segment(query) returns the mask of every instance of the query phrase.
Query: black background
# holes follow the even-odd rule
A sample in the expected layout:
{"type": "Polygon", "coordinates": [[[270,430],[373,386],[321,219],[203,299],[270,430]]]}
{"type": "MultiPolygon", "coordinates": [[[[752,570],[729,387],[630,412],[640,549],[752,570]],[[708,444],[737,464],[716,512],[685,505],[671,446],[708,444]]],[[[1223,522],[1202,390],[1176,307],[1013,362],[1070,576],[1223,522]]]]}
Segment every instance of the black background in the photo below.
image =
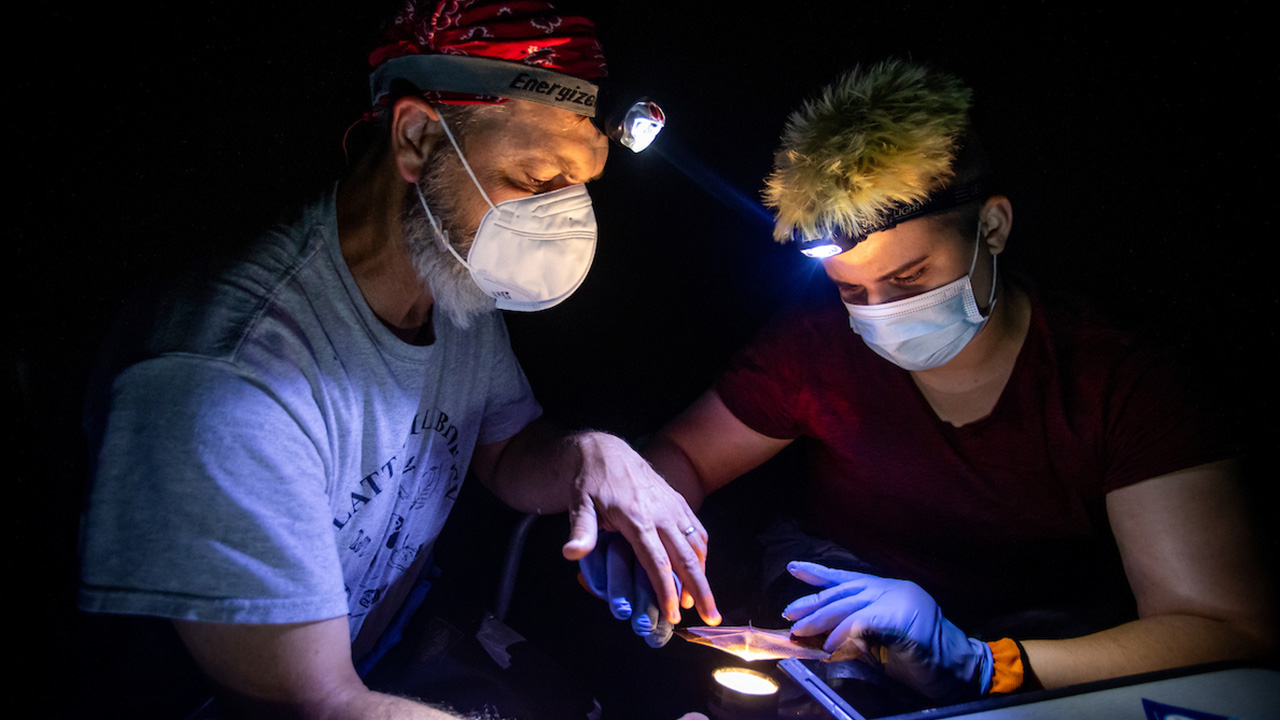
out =
{"type": "MultiPolygon", "coordinates": [[[[786,115],[845,69],[893,55],[932,63],[965,78],[975,90],[975,117],[1015,211],[1014,231],[1001,265],[1024,272],[1046,289],[1081,294],[1121,323],[1179,352],[1204,389],[1221,401],[1221,421],[1238,425],[1250,481],[1259,492],[1274,485],[1270,452],[1277,436],[1275,195],[1277,69],[1267,22],[1253,2],[1224,2],[1155,12],[1049,3],[796,2],[748,9],[745,2],[558,2],[595,19],[615,78],[659,98],[671,121],[654,151],[638,156],[614,147],[605,177],[592,185],[602,236],[592,274],[573,299],[532,316],[507,316],[517,353],[548,413],[567,424],[608,429],[633,439],[652,431],[703,391],[730,355],[774,309],[802,294],[827,292],[815,264],[771,242],[757,199],[786,115]]],[[[276,212],[329,187],[343,172],[342,134],[367,106],[367,57],[378,24],[398,2],[321,3],[42,4],[27,21],[7,23],[7,214],[17,220],[6,270],[9,319],[5,355],[16,485],[12,585],[38,626],[51,629],[28,649],[34,666],[57,674],[74,577],[74,542],[83,460],[76,419],[85,372],[110,319],[130,292],[175,275],[177,268],[245,240],[276,212]]],[[[467,548],[472,532],[501,537],[509,520],[473,490],[459,516],[475,527],[449,528],[467,548]]],[[[545,519],[530,551],[534,559],[553,557],[564,526],[545,519]]],[[[535,591],[524,604],[536,610],[543,601],[535,591]]]]}

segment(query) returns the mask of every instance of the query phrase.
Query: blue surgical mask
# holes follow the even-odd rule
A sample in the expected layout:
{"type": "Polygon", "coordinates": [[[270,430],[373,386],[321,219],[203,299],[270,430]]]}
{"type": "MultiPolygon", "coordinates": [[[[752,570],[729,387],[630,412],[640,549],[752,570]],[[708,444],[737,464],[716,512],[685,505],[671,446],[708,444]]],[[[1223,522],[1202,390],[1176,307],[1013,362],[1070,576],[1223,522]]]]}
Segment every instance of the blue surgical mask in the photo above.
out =
{"type": "Polygon", "coordinates": [[[896,301],[874,305],[857,305],[846,303],[852,328],[872,350],[887,360],[909,371],[923,370],[938,367],[952,360],[984,326],[995,304],[996,258],[993,254],[993,275],[987,315],[983,315],[973,295],[971,277],[977,259],[981,233],[980,227],[969,272],[955,281],[915,296],[896,301]]]}

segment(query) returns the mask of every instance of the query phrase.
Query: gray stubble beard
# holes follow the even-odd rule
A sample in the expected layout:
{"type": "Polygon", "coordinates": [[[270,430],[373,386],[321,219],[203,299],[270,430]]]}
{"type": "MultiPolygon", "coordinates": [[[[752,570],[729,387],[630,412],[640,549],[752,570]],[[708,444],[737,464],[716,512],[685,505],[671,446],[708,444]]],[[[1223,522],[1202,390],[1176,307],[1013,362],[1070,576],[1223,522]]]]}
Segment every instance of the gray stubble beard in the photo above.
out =
{"type": "MultiPolygon", "coordinates": [[[[477,318],[496,309],[495,300],[481,291],[472,278],[469,270],[441,245],[416,193],[410,188],[406,198],[406,209],[403,230],[417,275],[430,291],[435,305],[460,329],[468,329],[477,318]]],[[[474,240],[476,228],[463,220],[457,200],[459,181],[470,182],[451,148],[442,148],[429,157],[419,185],[432,213],[459,255],[465,258],[474,240]]]]}

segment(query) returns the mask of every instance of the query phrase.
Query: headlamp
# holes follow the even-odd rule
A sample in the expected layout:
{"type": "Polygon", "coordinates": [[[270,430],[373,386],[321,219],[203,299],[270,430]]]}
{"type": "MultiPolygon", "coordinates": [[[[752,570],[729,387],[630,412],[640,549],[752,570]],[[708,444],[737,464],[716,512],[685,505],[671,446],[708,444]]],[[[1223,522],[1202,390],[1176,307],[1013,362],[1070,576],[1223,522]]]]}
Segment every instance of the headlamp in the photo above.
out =
{"type": "Polygon", "coordinates": [[[370,77],[371,96],[374,103],[390,92],[397,81],[407,82],[417,89],[471,94],[536,102],[570,111],[590,118],[603,134],[636,153],[649,146],[665,125],[665,115],[659,106],[645,97],[616,105],[595,83],[549,69],[485,57],[428,54],[402,56],[386,61],[374,70],[370,77]]]}
{"type": "Polygon", "coordinates": [[[644,97],[627,107],[622,108],[620,115],[607,115],[601,130],[606,136],[636,153],[641,152],[649,146],[665,126],[665,114],[656,103],[644,97]]]}
{"type": "Polygon", "coordinates": [[[853,248],[859,240],[852,240],[846,235],[842,233],[831,233],[826,236],[811,239],[797,238],[800,251],[805,255],[812,258],[819,259],[835,256],[853,248]]]}
{"type": "Polygon", "coordinates": [[[948,210],[982,197],[986,187],[986,178],[982,177],[970,183],[943,189],[916,203],[900,205],[885,212],[875,221],[858,229],[856,234],[841,228],[835,228],[818,237],[806,237],[796,229],[792,236],[802,253],[808,257],[820,259],[837,255],[852,249],[872,233],[890,229],[903,222],[948,210]]]}

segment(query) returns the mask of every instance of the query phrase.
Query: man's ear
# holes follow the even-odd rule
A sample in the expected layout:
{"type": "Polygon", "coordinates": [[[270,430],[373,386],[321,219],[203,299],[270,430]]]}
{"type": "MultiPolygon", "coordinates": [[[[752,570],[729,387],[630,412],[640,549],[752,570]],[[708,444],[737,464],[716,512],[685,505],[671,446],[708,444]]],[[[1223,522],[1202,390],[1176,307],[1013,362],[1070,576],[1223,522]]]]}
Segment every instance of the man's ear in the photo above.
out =
{"type": "Polygon", "coordinates": [[[1012,225],[1012,210],[1011,203],[1007,197],[1002,195],[995,195],[985,201],[979,215],[980,231],[981,236],[992,255],[997,255],[1005,249],[1012,225]]]}
{"type": "Polygon", "coordinates": [[[422,98],[414,96],[404,96],[395,102],[392,108],[391,131],[391,149],[400,174],[407,182],[416,183],[421,176],[425,162],[443,135],[439,125],[440,117],[436,108],[422,98]]]}

